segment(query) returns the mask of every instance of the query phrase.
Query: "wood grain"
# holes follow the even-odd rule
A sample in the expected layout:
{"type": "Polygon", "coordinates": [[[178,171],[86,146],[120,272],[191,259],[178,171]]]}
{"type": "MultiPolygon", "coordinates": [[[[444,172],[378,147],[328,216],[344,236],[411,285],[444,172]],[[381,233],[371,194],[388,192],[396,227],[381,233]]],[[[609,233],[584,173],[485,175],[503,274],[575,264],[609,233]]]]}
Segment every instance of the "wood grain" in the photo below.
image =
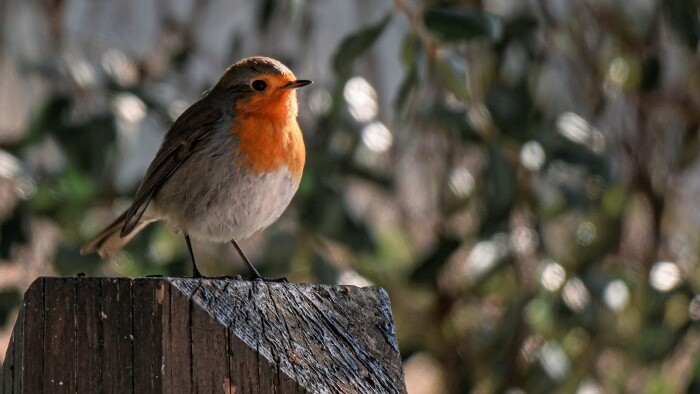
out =
{"type": "Polygon", "coordinates": [[[387,294],[380,288],[256,282],[226,279],[157,278],[40,278],[27,291],[14,331],[1,376],[3,392],[165,392],[287,393],[405,393],[401,362],[387,294]]]}
{"type": "Polygon", "coordinates": [[[103,361],[103,336],[101,312],[102,308],[102,279],[97,280],[85,278],[78,278],[76,284],[75,326],[76,330],[76,348],[78,356],[76,362],[77,373],[76,378],[76,386],[77,392],[89,392],[96,387],[102,387],[103,383],[101,368],[103,361]]]}
{"type": "MultiPolygon", "coordinates": [[[[103,279],[102,284],[102,307],[98,313],[101,320],[103,341],[102,350],[103,361],[101,368],[103,387],[107,388],[116,387],[133,387],[133,365],[134,357],[132,306],[134,302],[131,291],[133,281],[129,279],[103,279]]],[[[142,308],[140,299],[137,308],[142,308]]]]}
{"type": "MultiPolygon", "coordinates": [[[[44,310],[43,351],[44,367],[43,384],[44,392],[61,393],[70,393],[76,390],[76,373],[77,369],[75,363],[77,356],[75,334],[75,300],[76,278],[67,278],[63,281],[46,280],[44,284],[44,310]],[[46,360],[53,360],[47,363],[46,360]]],[[[26,342],[31,339],[25,338],[26,342]]]]}
{"type": "Polygon", "coordinates": [[[138,387],[145,392],[162,392],[163,386],[162,356],[163,352],[163,341],[154,340],[154,333],[163,333],[163,319],[166,284],[164,282],[145,279],[134,279],[132,287],[132,298],[133,339],[135,351],[133,361],[134,387],[138,387]]]}
{"type": "Polygon", "coordinates": [[[14,351],[22,353],[22,365],[15,366],[21,370],[21,381],[15,384],[20,386],[22,392],[33,393],[39,393],[44,392],[44,366],[45,362],[43,348],[44,350],[44,337],[47,330],[45,323],[44,308],[45,292],[44,288],[45,278],[38,278],[30,287],[25,294],[23,305],[18,316],[18,320],[22,319],[22,328],[23,326],[21,341],[22,346],[14,351]]]}

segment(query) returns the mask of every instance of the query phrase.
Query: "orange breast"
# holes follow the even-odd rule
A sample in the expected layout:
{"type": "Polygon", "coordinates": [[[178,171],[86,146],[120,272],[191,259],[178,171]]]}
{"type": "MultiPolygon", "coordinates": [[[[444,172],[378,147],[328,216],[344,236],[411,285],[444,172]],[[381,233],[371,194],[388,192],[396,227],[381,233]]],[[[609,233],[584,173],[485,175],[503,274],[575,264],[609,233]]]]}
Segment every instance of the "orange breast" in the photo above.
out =
{"type": "Polygon", "coordinates": [[[301,177],[305,160],[305,149],[301,131],[295,119],[290,117],[279,118],[258,113],[246,113],[240,110],[232,126],[232,134],[238,138],[243,161],[242,165],[249,171],[259,174],[275,171],[286,165],[293,176],[298,181],[301,177]]]}

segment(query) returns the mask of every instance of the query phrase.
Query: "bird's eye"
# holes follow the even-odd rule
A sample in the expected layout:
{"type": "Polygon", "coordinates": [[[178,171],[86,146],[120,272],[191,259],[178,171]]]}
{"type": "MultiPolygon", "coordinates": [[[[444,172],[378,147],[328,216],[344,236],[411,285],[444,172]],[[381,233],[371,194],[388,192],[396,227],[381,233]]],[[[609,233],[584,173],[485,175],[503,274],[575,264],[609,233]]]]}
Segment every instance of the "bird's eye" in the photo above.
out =
{"type": "Polygon", "coordinates": [[[267,86],[267,84],[265,81],[261,80],[254,80],[251,85],[253,89],[260,92],[265,90],[267,86]]]}

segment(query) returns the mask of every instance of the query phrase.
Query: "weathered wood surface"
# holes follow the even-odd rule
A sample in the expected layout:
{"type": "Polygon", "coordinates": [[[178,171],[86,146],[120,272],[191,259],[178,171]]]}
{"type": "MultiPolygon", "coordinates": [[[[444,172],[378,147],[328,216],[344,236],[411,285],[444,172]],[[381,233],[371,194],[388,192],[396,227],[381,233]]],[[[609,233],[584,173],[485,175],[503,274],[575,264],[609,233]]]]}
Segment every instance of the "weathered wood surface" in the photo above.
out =
{"type": "Polygon", "coordinates": [[[40,278],[26,292],[3,366],[3,392],[145,392],[306,393],[400,393],[406,392],[388,297],[382,288],[268,283],[220,279],[156,278],[117,279],[105,278],[40,278]]]}

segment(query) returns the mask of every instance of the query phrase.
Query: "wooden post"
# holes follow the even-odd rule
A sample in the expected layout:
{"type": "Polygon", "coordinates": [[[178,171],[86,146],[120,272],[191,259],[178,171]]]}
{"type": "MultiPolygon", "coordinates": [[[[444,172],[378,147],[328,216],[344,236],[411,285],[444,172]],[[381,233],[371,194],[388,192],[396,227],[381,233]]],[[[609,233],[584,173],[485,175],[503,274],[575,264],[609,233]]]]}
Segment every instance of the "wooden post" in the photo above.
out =
{"type": "Polygon", "coordinates": [[[2,371],[4,393],[77,392],[133,392],[314,393],[402,393],[406,391],[387,293],[380,288],[269,283],[221,279],[153,278],[38,278],[27,291],[12,336],[2,371]]]}

